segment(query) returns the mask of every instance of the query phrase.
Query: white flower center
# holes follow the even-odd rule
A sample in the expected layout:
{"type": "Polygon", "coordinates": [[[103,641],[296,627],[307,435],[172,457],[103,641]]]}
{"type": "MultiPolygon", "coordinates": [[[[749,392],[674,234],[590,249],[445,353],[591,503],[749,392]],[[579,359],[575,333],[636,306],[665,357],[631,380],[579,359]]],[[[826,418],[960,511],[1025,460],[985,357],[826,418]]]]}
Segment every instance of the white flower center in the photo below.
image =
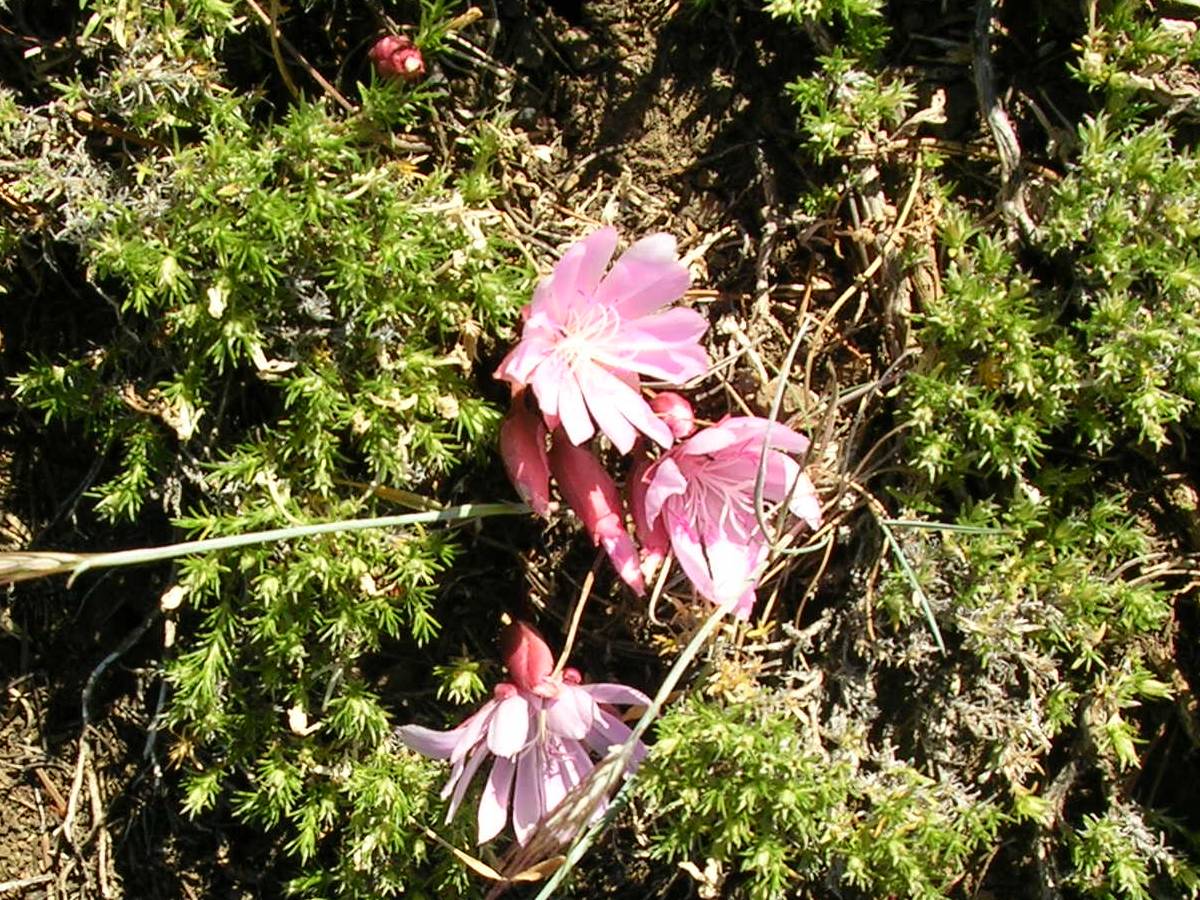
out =
{"type": "Polygon", "coordinates": [[[562,337],[556,344],[555,352],[562,357],[569,366],[573,368],[581,361],[590,361],[601,347],[611,343],[616,337],[620,322],[620,316],[605,306],[593,305],[582,311],[572,310],[568,315],[566,321],[560,328],[562,337]]]}

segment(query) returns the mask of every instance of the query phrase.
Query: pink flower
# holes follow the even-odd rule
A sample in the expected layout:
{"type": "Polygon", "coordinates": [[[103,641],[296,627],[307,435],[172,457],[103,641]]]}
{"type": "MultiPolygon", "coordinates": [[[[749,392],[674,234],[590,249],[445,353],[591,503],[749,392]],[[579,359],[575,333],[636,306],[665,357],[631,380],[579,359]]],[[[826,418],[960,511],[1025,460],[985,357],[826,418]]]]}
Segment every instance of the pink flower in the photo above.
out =
{"type": "Polygon", "coordinates": [[[679,440],[687,437],[695,431],[694,411],[690,403],[682,396],[673,392],[665,391],[655,395],[650,404],[653,411],[666,422],[674,437],[679,440]]]}
{"type": "Polygon", "coordinates": [[[555,432],[549,456],[550,469],[565,500],[577,514],[595,543],[603,546],[619,576],[640,596],[645,595],[645,585],[640,567],[637,548],[625,525],[623,504],[617,486],[599,461],[589,449],[574,445],[560,427],[555,432]]]}
{"type": "Polygon", "coordinates": [[[425,65],[421,51],[405,36],[388,35],[379,39],[369,51],[369,56],[374,63],[377,71],[382,77],[397,78],[410,82],[419,81],[425,74],[425,65]]]}
{"type": "MultiPolygon", "coordinates": [[[[553,655],[533,627],[515,622],[502,637],[506,658],[514,683],[497,684],[493,699],[453,730],[442,732],[415,725],[402,726],[397,733],[403,743],[423,755],[452,762],[451,774],[441,796],[451,798],[446,822],[455,815],[475,774],[490,755],[494,760],[480,800],[478,815],[478,843],[482,843],[496,837],[507,824],[511,805],[513,828],[519,843],[524,844],[539,823],[595,767],[588,750],[603,755],[611,745],[624,743],[632,731],[606,707],[610,705],[649,705],[649,699],[638,690],[619,684],[582,684],[578,671],[567,669],[560,675],[553,674],[553,655]]],[[[645,749],[640,743],[629,766],[631,772],[645,755],[645,749]]]]}
{"type": "Polygon", "coordinates": [[[821,521],[820,504],[811,481],[787,453],[803,454],[809,446],[808,439],[770,420],[753,417],[728,417],[714,426],[704,429],[660,458],[644,477],[650,481],[645,493],[644,515],[649,527],[664,523],[675,556],[698,592],[716,604],[730,604],[738,617],[747,618],[755,600],[755,588],[769,549],[754,509],[755,484],[764,442],[769,440],[763,486],[763,499],[775,503],[787,500],[790,511],[816,531],[821,521]]]}
{"type": "Polygon", "coordinates": [[[510,412],[501,426],[499,437],[500,452],[510,480],[524,501],[539,515],[548,516],[550,499],[549,482],[550,474],[546,446],[547,431],[541,418],[526,405],[523,395],[514,396],[510,412]]]}
{"type": "Polygon", "coordinates": [[[567,250],[550,275],[539,283],[527,312],[520,342],[502,362],[495,375],[519,387],[531,385],[549,428],[561,424],[573,444],[580,445],[594,435],[597,425],[621,453],[629,452],[639,431],[666,448],[674,442],[669,427],[655,415],[640,392],[640,375],[677,384],[705,372],[709,358],[698,342],[708,325],[702,315],[686,308],[661,309],[682,296],[691,282],[687,269],[677,258],[674,238],[665,234],[653,234],[633,244],[605,274],[619,238],[614,228],[605,228],[591,234],[567,250]]]}

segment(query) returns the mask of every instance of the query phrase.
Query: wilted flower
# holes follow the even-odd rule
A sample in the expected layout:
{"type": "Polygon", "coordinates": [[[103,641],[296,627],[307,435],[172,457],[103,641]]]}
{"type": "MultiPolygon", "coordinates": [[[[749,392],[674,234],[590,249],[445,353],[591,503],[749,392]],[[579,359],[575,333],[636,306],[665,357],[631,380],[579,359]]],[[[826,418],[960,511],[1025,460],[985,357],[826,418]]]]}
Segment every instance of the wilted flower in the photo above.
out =
{"type": "MultiPolygon", "coordinates": [[[[411,724],[398,729],[399,740],[423,755],[451,761],[452,771],[442,795],[451,798],[446,822],[454,816],[473,778],[488,756],[495,757],[481,798],[478,814],[478,843],[488,841],[505,829],[511,805],[513,826],[518,842],[524,844],[539,823],[595,767],[588,750],[601,754],[630,737],[630,730],[606,705],[649,705],[649,699],[638,690],[619,684],[582,684],[578,671],[568,668],[556,676],[551,651],[534,628],[518,621],[506,629],[502,637],[502,649],[513,681],[496,685],[493,699],[453,730],[442,732],[411,724]]],[[[646,753],[640,743],[630,763],[631,771],[646,753]]]]}
{"type": "Polygon", "coordinates": [[[500,453],[510,479],[524,501],[538,514],[544,516],[548,515],[550,498],[549,487],[550,472],[546,448],[547,430],[540,416],[528,408],[522,395],[513,398],[512,409],[500,427],[499,440],[500,453]]]}
{"type": "Polygon", "coordinates": [[[560,427],[555,432],[549,456],[550,469],[566,502],[578,515],[595,544],[602,545],[619,575],[639,596],[645,594],[645,585],[640,567],[637,548],[625,525],[623,504],[616,484],[600,462],[588,448],[575,446],[560,427]]]}
{"type": "Polygon", "coordinates": [[[368,53],[381,77],[396,77],[409,82],[417,81],[424,77],[426,70],[422,53],[406,36],[388,35],[379,39],[368,53]]]}
{"type": "Polygon", "coordinates": [[[677,440],[681,440],[692,434],[695,430],[695,421],[693,408],[685,398],[675,392],[665,391],[659,393],[652,399],[650,404],[653,411],[666,423],[677,440]]]}
{"type": "Polygon", "coordinates": [[[661,309],[681,297],[691,283],[687,269],[677,258],[674,238],[663,233],[649,236],[633,244],[605,274],[619,238],[614,228],[603,228],[568,248],[551,275],[540,282],[526,313],[522,338],[495,373],[518,388],[531,385],[549,427],[561,425],[573,444],[582,444],[594,435],[597,425],[622,454],[630,451],[639,431],[666,448],[673,443],[671,431],[641,396],[639,375],[678,384],[706,371],[708,358],[698,341],[708,325],[702,315],[686,308],[661,309]]]}
{"type": "Polygon", "coordinates": [[[730,604],[738,617],[747,618],[753,605],[757,580],[768,552],[768,543],[755,512],[755,486],[764,442],[768,442],[763,483],[763,498],[774,503],[787,501],[790,511],[816,531],[821,521],[820,504],[811,481],[786,453],[804,454],[809,445],[808,439],[779,424],[758,417],[732,417],[703,430],[663,455],[646,474],[644,517],[648,527],[664,524],[675,556],[698,592],[716,604],[730,604]]]}

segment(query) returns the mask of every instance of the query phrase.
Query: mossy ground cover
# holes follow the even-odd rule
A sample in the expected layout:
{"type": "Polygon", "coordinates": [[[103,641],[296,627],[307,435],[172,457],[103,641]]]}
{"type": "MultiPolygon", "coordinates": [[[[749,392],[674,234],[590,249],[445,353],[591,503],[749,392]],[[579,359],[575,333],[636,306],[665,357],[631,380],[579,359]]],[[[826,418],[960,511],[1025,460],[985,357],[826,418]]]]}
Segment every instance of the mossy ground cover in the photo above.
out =
{"type": "MultiPolygon", "coordinates": [[[[573,240],[601,225],[674,234],[694,276],[688,302],[708,318],[712,373],[686,391],[702,418],[769,413],[814,439],[807,466],[825,505],[825,526],[777,554],[751,621],[716,632],[647,738],[651,751],[612,822],[560,892],[577,896],[1193,897],[1200,882],[1196,587],[1200,500],[1191,456],[1200,386],[1195,135],[1200,48],[1194,4],[803,1],[483,5],[478,13],[448,3],[8,2],[0,4],[0,303],[4,541],[11,550],[96,551],[513,498],[494,447],[507,392],[492,379],[534,285],[573,240]],[[428,72],[412,84],[376,77],[367,52],[382,33],[404,32],[422,49],[428,72]]],[[[0,609],[4,701],[0,779],[12,816],[0,828],[0,878],[35,896],[484,896],[492,887],[439,840],[504,869],[506,843],[474,849],[469,813],[444,826],[443,767],[400,748],[390,735],[397,724],[452,725],[502,678],[494,640],[504,613],[534,621],[558,644],[590,570],[596,570],[573,658],[591,681],[618,680],[652,692],[709,610],[676,578],[649,604],[604,572],[570,515],[521,517],[317,536],[10,589],[0,609]]]]}

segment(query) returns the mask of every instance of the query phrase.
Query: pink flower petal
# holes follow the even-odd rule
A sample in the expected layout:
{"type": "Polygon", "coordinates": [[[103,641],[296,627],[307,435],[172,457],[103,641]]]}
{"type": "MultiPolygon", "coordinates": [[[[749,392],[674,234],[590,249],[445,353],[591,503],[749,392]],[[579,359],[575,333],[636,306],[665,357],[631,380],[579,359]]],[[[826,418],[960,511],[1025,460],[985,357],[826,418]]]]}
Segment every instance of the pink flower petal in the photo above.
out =
{"type": "Polygon", "coordinates": [[[613,368],[623,368],[638,372],[649,377],[676,383],[681,383],[705,373],[709,365],[708,355],[698,342],[707,328],[707,321],[698,313],[690,309],[676,308],[652,317],[622,324],[614,341],[604,347],[595,358],[613,368]]]}
{"type": "Polygon", "coordinates": [[[705,550],[713,580],[714,593],[711,598],[716,604],[732,606],[742,599],[748,590],[753,591],[757,581],[757,570],[767,553],[766,544],[761,542],[745,543],[730,538],[726,535],[718,533],[716,538],[706,543],[705,550]]]}
{"type": "MultiPolygon", "coordinates": [[[[611,406],[638,430],[665,448],[675,443],[669,427],[656,416],[644,397],[625,382],[601,366],[593,365],[588,372],[588,405],[594,411],[598,404],[607,404],[611,406]]],[[[632,441],[619,441],[618,436],[605,432],[621,453],[628,453],[632,446],[632,441]]]]}
{"type": "Polygon", "coordinates": [[[700,432],[686,443],[681,452],[696,455],[713,454],[739,444],[755,441],[755,452],[761,447],[761,441],[766,438],[772,448],[799,454],[806,452],[809,446],[809,440],[781,424],[770,420],[756,417],[730,417],[700,432]]]}
{"type": "Polygon", "coordinates": [[[487,741],[488,749],[497,756],[514,756],[524,747],[530,736],[532,711],[526,698],[518,693],[500,702],[488,728],[487,741]]]}
{"type": "Polygon", "coordinates": [[[681,517],[672,514],[667,516],[667,525],[673,551],[681,567],[698,591],[709,600],[714,600],[716,592],[708,561],[696,530],[681,517]]]}
{"type": "Polygon", "coordinates": [[[449,731],[439,731],[417,725],[405,725],[396,729],[395,734],[403,744],[421,755],[436,759],[448,759],[462,736],[462,726],[449,731]]]}
{"type": "Polygon", "coordinates": [[[516,765],[514,760],[504,757],[497,757],[490,773],[480,800],[478,815],[478,832],[477,843],[482,844],[498,835],[504,828],[508,819],[508,807],[516,765]]]}
{"type": "Polygon", "coordinates": [[[453,818],[475,774],[483,761],[488,756],[487,747],[480,745],[468,758],[457,781],[447,812],[445,822],[449,823],[453,818]]]}
{"type": "Polygon", "coordinates": [[[495,700],[490,700],[476,713],[462,723],[459,727],[462,731],[459,743],[452,752],[449,760],[453,763],[460,762],[474,745],[480,741],[499,705],[495,700]]]}
{"type": "Polygon", "coordinates": [[[732,606],[732,614],[738,619],[744,621],[749,619],[756,599],[756,588],[749,588],[742,595],[732,606]]]}
{"type": "MultiPolygon", "coordinates": [[[[637,438],[638,432],[615,404],[607,402],[596,402],[589,400],[588,409],[600,430],[609,438],[620,453],[625,454],[631,450],[637,438]]],[[[598,378],[597,373],[602,371],[599,366],[587,365],[580,370],[580,382],[584,397],[604,399],[604,390],[598,382],[603,382],[603,378],[598,378]]]]}
{"type": "Polygon", "coordinates": [[[542,781],[542,788],[546,814],[551,813],[559,805],[570,790],[582,781],[583,777],[594,767],[586,752],[577,741],[552,738],[546,744],[544,757],[545,763],[542,781]]]}
{"type": "Polygon", "coordinates": [[[551,285],[555,306],[556,318],[560,320],[590,301],[616,248],[619,236],[614,228],[608,227],[591,233],[568,249],[554,268],[551,285]]]}
{"type": "Polygon", "coordinates": [[[661,233],[648,236],[636,242],[621,256],[596,291],[596,301],[614,306],[623,318],[634,318],[646,315],[681,297],[690,286],[690,273],[678,260],[673,236],[661,233]]]}
{"type": "Polygon", "coordinates": [[[622,527],[613,534],[602,537],[600,541],[619,576],[640,598],[646,594],[646,585],[641,571],[640,560],[637,548],[632,538],[622,527]]]}
{"type": "Polygon", "coordinates": [[[821,505],[814,486],[807,474],[800,472],[789,505],[789,509],[796,517],[801,519],[814,531],[818,531],[822,524],[821,505]]]}
{"type": "MultiPolygon", "coordinates": [[[[613,746],[623,745],[632,734],[632,729],[617,717],[602,710],[600,718],[586,740],[590,748],[601,756],[606,755],[613,746]]],[[[644,744],[639,740],[635,746],[626,770],[630,772],[634,771],[645,757],[647,751],[644,744]]]]}
{"type": "Polygon", "coordinates": [[[535,369],[545,361],[553,352],[553,345],[547,341],[527,335],[506,356],[495,372],[495,378],[512,382],[517,385],[524,386],[528,384],[535,369]]]}
{"type": "Polygon", "coordinates": [[[664,456],[653,466],[647,476],[651,481],[646,493],[645,506],[646,521],[652,526],[659,518],[665,504],[672,498],[684,495],[688,487],[688,482],[674,459],[670,456],[664,456]]]}
{"type": "Polygon", "coordinates": [[[578,690],[586,692],[597,703],[638,706],[650,706],[651,700],[647,695],[633,687],[615,683],[594,683],[579,686],[578,690]]]}
{"type": "Polygon", "coordinates": [[[538,823],[546,813],[543,781],[544,765],[541,746],[536,744],[518,757],[513,800],[512,821],[518,843],[524,845],[538,823]]]}
{"type": "Polygon", "coordinates": [[[598,709],[595,702],[589,694],[578,687],[564,684],[557,698],[548,702],[546,706],[547,726],[553,733],[561,737],[576,740],[582,739],[591,728],[598,713],[598,709]]]}
{"type": "Polygon", "coordinates": [[[558,400],[558,414],[563,429],[573,444],[579,445],[590,439],[595,434],[595,427],[589,414],[581,387],[575,375],[571,374],[561,379],[558,400]]]}
{"type": "Polygon", "coordinates": [[[536,368],[529,379],[529,386],[533,389],[538,405],[547,423],[547,427],[551,427],[551,419],[558,415],[560,393],[565,380],[573,377],[568,370],[564,361],[558,355],[551,355],[536,368]]]}

